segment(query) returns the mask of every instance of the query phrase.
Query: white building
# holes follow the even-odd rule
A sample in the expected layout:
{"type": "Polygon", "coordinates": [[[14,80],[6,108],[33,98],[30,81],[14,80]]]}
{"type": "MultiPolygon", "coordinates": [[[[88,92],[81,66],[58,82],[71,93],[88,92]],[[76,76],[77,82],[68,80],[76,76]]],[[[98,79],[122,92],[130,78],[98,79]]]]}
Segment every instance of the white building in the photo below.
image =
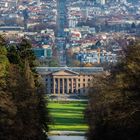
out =
{"type": "Polygon", "coordinates": [[[76,18],[72,17],[70,18],[69,19],[69,23],[68,21],[69,27],[70,28],[75,28],[78,23],[78,20],[76,18]]]}

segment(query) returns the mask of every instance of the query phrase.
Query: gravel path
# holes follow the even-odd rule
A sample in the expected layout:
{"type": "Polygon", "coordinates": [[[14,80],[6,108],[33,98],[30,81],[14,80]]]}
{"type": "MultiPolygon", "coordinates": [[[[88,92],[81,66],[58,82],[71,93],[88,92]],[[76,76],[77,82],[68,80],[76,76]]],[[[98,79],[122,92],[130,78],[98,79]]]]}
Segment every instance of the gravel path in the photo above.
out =
{"type": "Polygon", "coordinates": [[[52,140],[85,140],[87,139],[83,136],[50,136],[49,139],[52,140]]]}

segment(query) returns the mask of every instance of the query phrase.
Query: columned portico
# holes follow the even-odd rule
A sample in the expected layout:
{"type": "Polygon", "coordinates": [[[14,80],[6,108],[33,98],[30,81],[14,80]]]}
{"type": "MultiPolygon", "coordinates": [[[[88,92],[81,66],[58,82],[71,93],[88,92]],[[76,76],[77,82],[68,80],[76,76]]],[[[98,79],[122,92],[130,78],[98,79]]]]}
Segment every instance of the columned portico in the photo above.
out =
{"type": "Polygon", "coordinates": [[[75,90],[74,85],[75,84],[76,84],[76,90],[78,90],[78,86],[77,88],[78,83],[77,82],[79,81],[76,80],[76,83],[74,83],[74,79],[76,78],[55,78],[57,77],[53,78],[53,94],[61,94],[70,93],[71,90],[71,93],[74,93],[74,88],[75,90]]]}
{"type": "Polygon", "coordinates": [[[83,75],[76,72],[65,70],[60,70],[62,71],[58,71],[51,73],[47,74],[45,79],[47,87],[47,93],[51,93],[55,95],[57,94],[58,95],[71,94],[84,93],[88,90],[85,89],[88,88],[87,86],[89,82],[92,78],[92,76],[88,75],[83,75]]]}

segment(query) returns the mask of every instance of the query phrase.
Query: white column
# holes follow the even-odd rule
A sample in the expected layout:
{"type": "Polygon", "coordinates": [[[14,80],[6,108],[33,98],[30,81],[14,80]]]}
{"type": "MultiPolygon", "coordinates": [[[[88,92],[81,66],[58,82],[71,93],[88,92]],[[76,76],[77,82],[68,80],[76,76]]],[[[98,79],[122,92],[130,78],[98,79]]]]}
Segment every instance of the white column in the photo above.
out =
{"type": "Polygon", "coordinates": [[[73,94],[73,79],[71,79],[71,90],[73,94]]]}
{"type": "Polygon", "coordinates": [[[67,78],[67,93],[69,93],[69,78],[67,78]]]}

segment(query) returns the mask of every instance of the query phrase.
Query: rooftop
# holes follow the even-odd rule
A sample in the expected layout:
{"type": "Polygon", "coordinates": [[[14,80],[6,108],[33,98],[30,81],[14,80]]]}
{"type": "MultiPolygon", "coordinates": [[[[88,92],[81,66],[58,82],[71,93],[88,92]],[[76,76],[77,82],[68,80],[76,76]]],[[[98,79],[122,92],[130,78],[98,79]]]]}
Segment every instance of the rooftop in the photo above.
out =
{"type": "Polygon", "coordinates": [[[89,74],[100,72],[103,72],[103,67],[36,67],[37,72],[40,74],[46,74],[52,72],[54,72],[62,70],[67,70],[70,71],[68,70],[80,73],[89,74]]]}

